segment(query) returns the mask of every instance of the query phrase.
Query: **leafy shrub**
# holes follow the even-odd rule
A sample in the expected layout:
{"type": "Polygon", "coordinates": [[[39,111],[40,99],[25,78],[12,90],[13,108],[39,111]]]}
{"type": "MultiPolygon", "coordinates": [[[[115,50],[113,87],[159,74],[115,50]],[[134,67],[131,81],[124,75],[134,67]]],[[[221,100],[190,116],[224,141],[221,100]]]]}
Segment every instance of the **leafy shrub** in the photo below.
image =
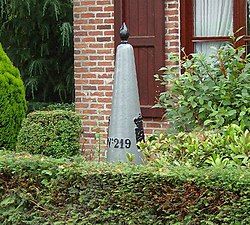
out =
{"type": "Polygon", "coordinates": [[[200,169],[181,167],[175,167],[159,172],[149,167],[133,167],[122,164],[117,165],[86,163],[79,159],[73,161],[20,154],[8,154],[0,152],[0,223],[4,225],[9,224],[74,224],[85,225],[89,224],[110,225],[134,224],[147,225],[178,224],[205,224],[250,225],[250,219],[249,213],[250,207],[250,170],[235,168],[221,170],[215,169],[200,169]]]}
{"type": "Polygon", "coordinates": [[[75,104],[73,103],[56,103],[38,102],[29,102],[28,105],[28,113],[35,111],[43,111],[60,110],[64,110],[75,111],[75,104]]]}
{"type": "Polygon", "coordinates": [[[211,165],[217,167],[236,166],[238,165],[250,168],[250,135],[249,130],[243,131],[238,125],[231,125],[218,130],[193,132],[189,133],[181,132],[177,134],[163,134],[163,133],[150,137],[145,143],[143,142],[139,144],[141,150],[148,162],[152,162],[162,166],[169,165],[186,165],[198,167],[203,167],[211,165]]]}
{"type": "Polygon", "coordinates": [[[25,90],[20,74],[17,68],[14,67],[8,57],[5,53],[1,45],[0,46],[0,147],[10,148],[14,148],[19,130],[20,130],[22,121],[26,114],[26,109],[25,90]]]}
{"type": "Polygon", "coordinates": [[[166,111],[166,117],[172,124],[174,129],[178,131],[188,131],[193,130],[196,126],[203,127],[218,128],[232,123],[237,124],[249,129],[250,127],[250,55],[245,55],[245,47],[234,48],[234,45],[226,44],[215,53],[208,58],[204,55],[199,53],[190,56],[185,56],[181,64],[181,75],[179,75],[179,70],[173,67],[164,69],[164,74],[156,77],[164,85],[168,85],[168,90],[160,94],[159,104],[156,107],[163,107],[166,111]]]}
{"type": "Polygon", "coordinates": [[[79,140],[82,129],[81,123],[80,116],[74,112],[70,111],[58,110],[53,111],[37,111],[29,114],[22,124],[22,128],[19,133],[17,145],[17,151],[27,151],[33,154],[42,154],[48,156],[59,157],[63,157],[72,156],[78,154],[80,147],[79,140]]]}

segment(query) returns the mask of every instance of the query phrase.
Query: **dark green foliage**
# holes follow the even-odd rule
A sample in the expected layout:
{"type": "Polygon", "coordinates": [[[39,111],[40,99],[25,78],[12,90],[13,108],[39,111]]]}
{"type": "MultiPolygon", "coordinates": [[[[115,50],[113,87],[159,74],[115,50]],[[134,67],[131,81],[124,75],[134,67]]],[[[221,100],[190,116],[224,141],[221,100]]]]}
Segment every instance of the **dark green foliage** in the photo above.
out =
{"type": "Polygon", "coordinates": [[[250,55],[245,55],[245,47],[235,48],[232,44],[227,44],[219,49],[216,53],[212,55],[208,58],[201,54],[192,54],[192,58],[186,56],[181,63],[182,67],[182,74],[179,75],[180,70],[173,68],[165,68],[165,72],[162,76],[158,77],[161,81],[163,85],[168,85],[168,91],[161,93],[160,100],[158,106],[163,107],[166,111],[166,117],[172,124],[172,128],[178,131],[190,131],[197,127],[201,127],[218,128],[233,123],[249,129],[250,127],[250,55]]]}
{"type": "Polygon", "coordinates": [[[246,168],[250,168],[250,135],[249,130],[242,130],[238,125],[231,125],[220,130],[203,131],[186,133],[182,132],[177,134],[161,134],[152,136],[144,143],[140,143],[139,146],[147,161],[162,167],[169,165],[182,165],[200,167],[212,166],[221,168],[226,167],[241,166],[246,168]]]}
{"type": "Polygon", "coordinates": [[[192,169],[184,167],[167,168],[159,172],[155,168],[145,167],[134,167],[122,164],[115,165],[87,163],[80,159],[70,160],[57,160],[40,156],[0,153],[0,221],[1,225],[18,224],[42,224],[46,225],[55,224],[102,225],[125,225],[129,224],[152,225],[174,224],[183,225],[223,224],[230,225],[250,225],[250,211],[250,171],[246,169],[242,170],[238,168],[224,169],[192,169]]]}
{"type": "Polygon", "coordinates": [[[22,76],[26,86],[28,100],[33,99],[37,101],[58,101],[69,102],[73,100],[74,85],[73,74],[73,31],[72,27],[73,21],[73,4],[71,0],[7,0],[0,0],[0,39],[7,52],[14,63],[20,70],[22,76]]]}
{"type": "Polygon", "coordinates": [[[27,151],[33,154],[42,154],[48,156],[52,156],[57,158],[62,157],[67,157],[79,154],[80,152],[80,146],[79,141],[82,130],[81,121],[80,116],[74,112],[70,111],[60,110],[56,110],[52,111],[37,111],[29,114],[22,124],[22,128],[19,133],[17,145],[17,151],[27,151]]]}
{"type": "Polygon", "coordinates": [[[60,110],[64,110],[75,111],[75,104],[73,103],[55,103],[37,102],[29,102],[28,105],[28,113],[35,111],[43,111],[60,110]]]}
{"type": "Polygon", "coordinates": [[[0,148],[4,147],[7,148],[14,148],[19,130],[20,130],[22,121],[26,114],[26,110],[25,89],[19,72],[18,69],[13,66],[11,61],[5,53],[1,45],[0,46],[0,148]]]}

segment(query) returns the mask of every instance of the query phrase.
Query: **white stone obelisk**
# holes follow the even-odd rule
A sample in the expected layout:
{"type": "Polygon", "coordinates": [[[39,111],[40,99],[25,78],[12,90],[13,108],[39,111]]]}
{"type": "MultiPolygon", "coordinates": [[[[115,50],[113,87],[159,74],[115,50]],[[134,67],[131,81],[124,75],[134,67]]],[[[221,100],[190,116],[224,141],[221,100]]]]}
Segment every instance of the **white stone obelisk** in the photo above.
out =
{"type": "Polygon", "coordinates": [[[120,35],[122,40],[121,44],[117,47],[116,56],[115,72],[114,81],[112,101],[112,110],[109,124],[108,143],[107,160],[110,162],[128,162],[128,155],[133,156],[135,165],[142,163],[142,155],[137,146],[138,141],[144,140],[143,122],[141,115],[139,97],[135,61],[133,48],[127,41],[129,36],[128,29],[124,23],[120,31],[120,35]]]}

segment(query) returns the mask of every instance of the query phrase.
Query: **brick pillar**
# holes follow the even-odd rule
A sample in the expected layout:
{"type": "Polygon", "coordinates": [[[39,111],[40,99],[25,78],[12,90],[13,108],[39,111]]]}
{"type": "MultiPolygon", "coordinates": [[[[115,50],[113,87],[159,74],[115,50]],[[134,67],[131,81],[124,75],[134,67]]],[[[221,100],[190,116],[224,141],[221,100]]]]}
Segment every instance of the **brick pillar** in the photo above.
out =
{"type": "Polygon", "coordinates": [[[180,5],[179,0],[168,0],[166,1],[165,14],[166,18],[165,23],[166,34],[165,35],[165,43],[166,61],[166,65],[170,65],[172,64],[168,61],[168,57],[169,53],[172,53],[180,55],[180,5]]]}
{"type": "MultiPolygon", "coordinates": [[[[112,85],[114,70],[114,5],[113,7],[114,0],[74,0],[74,36],[75,50],[74,54],[75,60],[75,96],[76,110],[82,114],[83,127],[84,131],[83,150],[88,159],[95,159],[99,157],[99,149],[101,146],[102,152],[106,149],[106,140],[107,136],[108,120],[111,112],[112,85]],[[101,141],[97,140],[99,136],[101,141]]],[[[179,7],[178,0],[167,0],[166,5],[166,56],[171,52],[179,53],[179,7]]],[[[150,134],[155,131],[166,130],[168,123],[164,122],[160,119],[147,119],[144,120],[145,133],[150,134]]]]}
{"type": "Polygon", "coordinates": [[[113,5],[112,0],[74,0],[74,27],[75,59],[75,94],[76,110],[83,115],[83,123],[84,135],[85,137],[83,151],[91,158],[93,158],[93,153],[98,151],[99,145],[98,141],[95,140],[95,134],[102,134],[101,143],[102,146],[106,137],[108,121],[108,118],[110,114],[112,90],[112,80],[114,68],[114,43],[113,39],[114,35],[113,28],[114,21],[113,16],[113,5]]]}

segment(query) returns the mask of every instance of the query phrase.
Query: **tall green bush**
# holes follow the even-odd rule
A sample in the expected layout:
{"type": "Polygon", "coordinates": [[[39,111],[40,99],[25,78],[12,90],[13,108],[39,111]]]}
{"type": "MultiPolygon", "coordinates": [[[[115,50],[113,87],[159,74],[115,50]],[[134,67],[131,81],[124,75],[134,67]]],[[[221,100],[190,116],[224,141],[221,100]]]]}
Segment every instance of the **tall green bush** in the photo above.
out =
{"type": "Polygon", "coordinates": [[[73,54],[73,4],[72,0],[18,0],[0,0],[0,39],[8,54],[15,65],[19,68],[26,87],[28,100],[54,102],[52,101],[71,102],[74,98],[73,54]]]}
{"type": "Polygon", "coordinates": [[[29,152],[33,154],[41,154],[58,158],[61,157],[67,157],[76,155],[80,153],[80,137],[82,130],[81,120],[79,115],[72,111],[60,110],[55,110],[51,111],[37,111],[30,113],[27,117],[23,122],[18,138],[17,147],[16,146],[17,151],[25,151],[29,152]]]}
{"type": "Polygon", "coordinates": [[[14,148],[19,130],[20,130],[22,121],[26,114],[26,110],[25,89],[21,78],[18,69],[13,66],[12,63],[4,51],[0,44],[0,147],[10,148],[14,148]]]}
{"type": "Polygon", "coordinates": [[[175,130],[180,131],[190,131],[197,127],[218,128],[233,123],[249,129],[250,127],[250,55],[246,55],[245,47],[240,47],[236,48],[233,44],[226,44],[209,57],[199,53],[193,54],[190,56],[185,56],[181,63],[181,71],[173,67],[164,69],[164,74],[157,78],[169,88],[160,95],[158,107],[163,107],[166,111],[166,117],[170,122],[175,130]]]}

